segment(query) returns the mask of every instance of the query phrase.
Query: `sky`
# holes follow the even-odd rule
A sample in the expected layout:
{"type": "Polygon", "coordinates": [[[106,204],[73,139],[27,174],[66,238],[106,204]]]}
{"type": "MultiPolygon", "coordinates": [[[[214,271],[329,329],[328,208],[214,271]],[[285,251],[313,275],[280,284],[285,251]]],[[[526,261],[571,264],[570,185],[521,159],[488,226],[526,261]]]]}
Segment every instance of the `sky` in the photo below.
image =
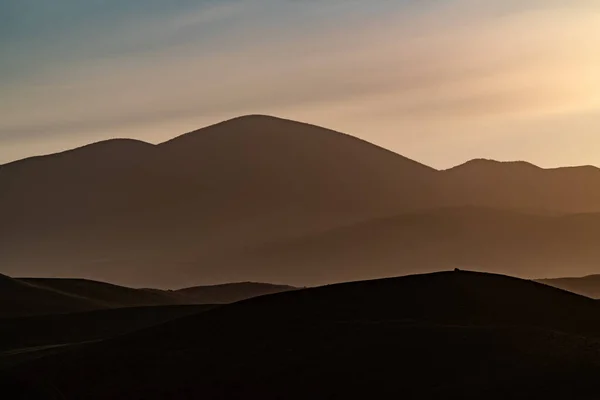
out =
{"type": "Polygon", "coordinates": [[[1,0],[0,11],[0,163],[58,151],[109,138],[126,137],[157,143],[212,123],[245,114],[266,114],[308,122],[348,133],[437,168],[446,168],[476,158],[529,161],[544,167],[590,164],[600,166],[600,4],[597,0],[170,0],[1,0]]]}

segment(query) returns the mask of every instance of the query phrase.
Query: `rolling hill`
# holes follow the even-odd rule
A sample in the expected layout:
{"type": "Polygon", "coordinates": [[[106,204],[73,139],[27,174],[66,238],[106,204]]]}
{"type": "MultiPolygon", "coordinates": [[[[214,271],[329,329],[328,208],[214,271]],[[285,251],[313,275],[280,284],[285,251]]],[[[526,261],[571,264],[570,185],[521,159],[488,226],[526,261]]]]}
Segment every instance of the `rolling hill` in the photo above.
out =
{"type": "Polygon", "coordinates": [[[492,399],[559,398],[588,399],[600,388],[597,375],[600,371],[600,305],[594,300],[534,282],[496,275],[457,271],[350,283],[293,291],[256,298],[170,321],[141,331],[63,351],[25,364],[11,370],[10,386],[5,380],[5,391],[20,385],[29,390],[32,398],[49,399],[59,393],[65,398],[99,399],[103,398],[188,399],[203,397],[272,399],[398,397],[409,399],[492,399]]]}
{"type": "Polygon", "coordinates": [[[34,314],[72,312],[89,310],[101,308],[100,304],[91,299],[40,287],[8,277],[4,275],[0,275],[0,317],[34,314]]]}
{"type": "Polygon", "coordinates": [[[433,198],[428,195],[435,170],[350,136],[310,125],[268,117],[252,116],[232,120],[193,132],[156,146],[133,141],[112,140],[57,154],[14,162],[0,167],[0,186],[7,189],[0,196],[0,237],[0,262],[5,273],[44,276],[49,271],[60,277],[81,277],[133,286],[158,287],[181,287],[191,280],[204,284],[257,279],[237,279],[234,271],[215,276],[199,271],[198,265],[208,265],[253,244],[303,234],[385,214],[398,207],[423,207],[423,198],[433,198]]]}
{"type": "Polygon", "coordinates": [[[600,275],[590,275],[589,276],[579,277],[572,277],[549,279],[539,279],[538,282],[559,288],[591,298],[600,299],[600,275]]]}
{"type": "MultiPolygon", "coordinates": [[[[42,315],[75,313],[84,311],[140,307],[179,305],[205,305],[229,303],[253,297],[296,289],[290,286],[274,285],[263,283],[235,283],[205,287],[192,287],[174,291],[154,289],[138,289],[120,286],[107,283],[82,279],[40,278],[11,278],[0,274],[0,318],[42,315]]],[[[48,322],[55,316],[48,316],[48,322]]]]}
{"type": "Polygon", "coordinates": [[[544,169],[526,163],[500,163],[481,159],[441,172],[348,135],[302,123],[267,116],[244,116],[191,132],[158,145],[116,138],[65,152],[0,165],[0,271],[9,275],[79,277],[137,287],[179,288],[239,281],[279,282],[301,286],[447,268],[442,258],[432,260],[441,245],[441,254],[452,253],[449,263],[521,276],[569,276],[597,272],[591,257],[597,256],[588,243],[598,242],[598,218],[592,214],[600,213],[600,170],[594,167],[544,169]],[[398,246],[397,254],[407,254],[394,259],[376,261],[369,265],[369,273],[351,273],[362,259],[362,242],[335,242],[338,248],[326,251],[332,262],[328,263],[308,253],[280,256],[291,248],[272,246],[321,236],[360,225],[383,230],[355,234],[366,238],[365,253],[375,250],[370,237],[382,237],[388,247],[398,246]],[[535,247],[561,253],[556,259],[524,250],[520,259],[503,253],[498,243],[522,239],[522,230],[533,229],[535,247]],[[481,215],[478,209],[495,209],[499,216],[511,211],[512,227],[502,221],[488,220],[503,227],[496,237],[492,228],[480,238],[473,221],[481,215]],[[462,231],[449,250],[442,241],[446,232],[438,232],[430,221],[440,217],[440,209],[473,209],[473,214],[461,211],[462,217],[450,216],[446,233],[453,234],[452,229],[462,231]],[[421,218],[410,223],[417,228],[418,241],[406,236],[408,227],[391,234],[386,224],[379,221],[403,219],[402,215],[421,218]],[[568,236],[562,244],[561,231],[566,225],[586,245],[578,245],[568,236]],[[357,255],[350,265],[337,260],[350,255],[329,255],[329,251],[357,255]],[[288,260],[305,259],[306,275],[288,260]],[[540,272],[541,265],[552,260],[550,270],[540,272]],[[442,237],[425,235],[430,229],[442,237]],[[531,222],[541,215],[549,219],[531,222]],[[469,246],[469,239],[477,243],[475,248],[469,246]]]}
{"type": "Polygon", "coordinates": [[[199,286],[181,289],[174,292],[175,294],[184,298],[190,303],[197,304],[226,304],[264,295],[278,293],[287,291],[296,290],[297,288],[286,285],[276,285],[263,283],[249,282],[234,283],[208,286],[199,286]]]}
{"type": "Polygon", "coordinates": [[[214,305],[170,305],[168,306],[151,306],[97,310],[91,311],[70,313],[7,318],[0,318],[0,323],[3,327],[0,331],[0,354],[9,352],[22,353],[42,347],[63,346],[105,339],[142,329],[184,316],[208,310],[214,305]]]}

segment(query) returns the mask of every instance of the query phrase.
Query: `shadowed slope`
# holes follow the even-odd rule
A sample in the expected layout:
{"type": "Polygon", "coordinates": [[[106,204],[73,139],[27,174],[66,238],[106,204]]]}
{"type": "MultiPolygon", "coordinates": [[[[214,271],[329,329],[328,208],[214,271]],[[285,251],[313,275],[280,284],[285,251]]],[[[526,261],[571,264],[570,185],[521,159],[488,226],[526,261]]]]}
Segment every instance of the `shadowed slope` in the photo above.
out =
{"type": "Polygon", "coordinates": [[[160,306],[110,309],[85,312],[12,318],[0,318],[0,353],[12,349],[17,349],[41,346],[62,345],[104,339],[130,332],[162,323],[169,320],[207,310],[215,306],[209,305],[179,305],[175,306],[160,306]]]}
{"type": "Polygon", "coordinates": [[[534,210],[538,212],[577,213],[600,212],[600,169],[590,166],[544,169],[526,162],[499,162],[491,160],[473,160],[457,167],[440,172],[448,196],[462,205],[481,205],[498,208],[534,210]]]}
{"type": "Polygon", "coordinates": [[[600,275],[588,275],[590,276],[578,277],[572,277],[549,279],[539,279],[538,282],[542,283],[585,296],[596,299],[600,299],[600,275]]]}
{"type": "Polygon", "coordinates": [[[340,280],[369,279],[390,276],[399,272],[406,273],[430,272],[455,267],[502,273],[506,272],[525,277],[558,276],[565,271],[577,274],[596,269],[600,258],[600,248],[595,244],[600,242],[600,214],[554,216],[529,214],[515,211],[470,207],[437,209],[405,214],[370,221],[290,240],[285,240],[250,249],[244,256],[245,265],[259,278],[273,275],[283,265],[289,268],[289,281],[307,285],[312,285],[340,280]]]}
{"type": "Polygon", "coordinates": [[[549,399],[567,397],[580,399],[589,390],[598,389],[600,320],[598,302],[544,285],[502,276],[463,272],[450,272],[427,275],[343,284],[265,296],[170,322],[153,328],[46,359],[20,370],[22,377],[43,375],[68,398],[103,398],[190,399],[199,397],[240,398],[353,398],[396,396],[413,399],[446,398],[484,398],[493,399],[542,397],[549,399]]]}
{"type": "Polygon", "coordinates": [[[7,239],[0,242],[0,256],[6,272],[23,271],[29,275],[44,275],[51,269],[54,277],[81,276],[81,270],[88,278],[149,287],[165,286],[180,287],[191,281],[208,284],[236,280],[236,270],[198,271],[199,264],[207,266],[250,245],[284,237],[300,235],[386,214],[398,208],[427,207],[435,170],[353,137],[315,126],[265,116],[249,116],[228,121],[187,134],[158,146],[136,145],[127,165],[107,159],[103,165],[115,165],[109,169],[93,169],[94,159],[88,162],[87,153],[99,154],[101,148],[114,148],[109,154],[126,152],[123,142],[100,143],[70,152],[6,165],[0,171],[0,186],[10,183],[0,198],[0,218],[8,222],[0,227],[0,234],[7,239]],[[50,183],[42,184],[39,180],[48,178],[46,171],[52,171],[50,183]]]}
{"type": "Polygon", "coordinates": [[[292,286],[250,282],[242,282],[240,283],[235,283],[207,286],[199,286],[182,289],[175,291],[174,293],[185,298],[188,302],[198,304],[222,304],[231,303],[259,296],[283,292],[298,289],[292,286]]]}
{"type": "Polygon", "coordinates": [[[4,275],[0,275],[0,317],[36,314],[72,312],[89,310],[103,308],[100,304],[91,299],[57,291],[52,289],[40,287],[10,278],[4,275]]]}
{"type": "MultiPolygon", "coordinates": [[[[344,268],[356,269],[361,256],[351,263],[328,264],[307,259],[313,278],[301,280],[293,264],[260,264],[258,259],[247,258],[255,249],[300,238],[313,237],[354,224],[405,214],[420,214],[412,224],[427,233],[429,220],[437,218],[437,210],[429,216],[421,211],[452,207],[472,206],[521,211],[548,216],[585,212],[600,212],[600,169],[588,167],[545,170],[526,163],[501,163],[479,159],[447,171],[438,171],[348,135],[307,124],[265,116],[244,116],[195,131],[155,146],[136,141],[113,140],[54,155],[24,160],[0,166],[0,261],[3,273],[36,276],[81,277],[133,286],[171,288],[242,280],[276,282],[303,285],[421,271],[439,268],[440,260],[430,260],[436,254],[421,249],[446,245],[426,236],[416,243],[416,250],[408,249],[409,258],[388,259],[381,268],[378,261],[369,265],[370,275],[345,273],[344,268]]],[[[466,243],[452,247],[452,260],[500,272],[554,276],[593,273],[596,267],[590,261],[597,255],[593,248],[555,241],[562,234],[541,232],[534,245],[562,252],[550,271],[539,270],[546,260],[524,250],[519,264],[501,254],[497,243],[522,237],[521,224],[528,229],[531,217],[526,216],[496,237],[490,233],[483,242],[474,230],[464,233],[479,243],[476,257],[466,243]]],[[[569,225],[585,244],[597,241],[594,217],[580,226],[569,225]]],[[[479,215],[476,211],[452,222],[465,231],[479,215]]],[[[336,243],[356,255],[358,242],[336,243]]],[[[388,235],[384,223],[370,225],[384,230],[371,233],[376,237],[388,235]]],[[[561,229],[563,223],[547,223],[547,229],[561,229]]],[[[286,246],[273,254],[289,251],[286,246]]]]}
{"type": "Polygon", "coordinates": [[[34,285],[38,287],[67,293],[71,295],[90,299],[106,308],[147,306],[177,304],[188,303],[187,299],[184,299],[172,292],[137,289],[115,285],[103,282],[93,281],[84,279],[50,278],[19,278],[20,281],[34,285]]]}
{"type": "MultiPolygon", "coordinates": [[[[43,278],[11,278],[0,274],[0,317],[17,317],[27,315],[58,314],[90,310],[152,306],[224,304],[263,295],[297,289],[291,286],[275,285],[260,283],[235,283],[211,286],[186,288],[174,291],[154,289],[137,289],[83,279],[43,278]]],[[[47,321],[64,318],[70,318],[54,315],[48,315],[47,321]]]]}

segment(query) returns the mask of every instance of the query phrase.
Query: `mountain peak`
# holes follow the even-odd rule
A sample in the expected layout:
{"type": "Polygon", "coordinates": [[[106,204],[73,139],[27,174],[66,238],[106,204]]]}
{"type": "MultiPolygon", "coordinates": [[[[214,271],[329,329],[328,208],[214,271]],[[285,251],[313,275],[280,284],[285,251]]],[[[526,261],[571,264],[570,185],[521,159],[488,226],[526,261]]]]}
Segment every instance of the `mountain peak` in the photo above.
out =
{"type": "Polygon", "coordinates": [[[541,168],[531,163],[524,161],[499,161],[491,159],[482,158],[478,158],[466,162],[457,166],[447,169],[447,171],[468,169],[481,168],[485,168],[489,169],[494,168],[505,168],[507,167],[514,168],[541,169],[541,168]]]}

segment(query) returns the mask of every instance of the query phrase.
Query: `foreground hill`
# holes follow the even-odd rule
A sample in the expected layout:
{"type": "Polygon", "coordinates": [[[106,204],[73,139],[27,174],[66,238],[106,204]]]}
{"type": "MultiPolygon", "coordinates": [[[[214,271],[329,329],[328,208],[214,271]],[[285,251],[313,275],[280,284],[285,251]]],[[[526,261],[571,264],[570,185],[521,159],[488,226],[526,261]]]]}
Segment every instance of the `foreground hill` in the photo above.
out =
{"type": "Polygon", "coordinates": [[[287,292],[257,298],[171,321],[139,332],[58,353],[13,369],[5,390],[14,390],[19,384],[31,392],[31,398],[50,399],[60,393],[62,398],[113,399],[139,398],[150,399],[238,398],[289,399],[317,398],[386,398],[393,396],[411,399],[458,398],[480,399],[533,398],[558,399],[563,398],[586,399],[600,387],[597,376],[600,371],[600,312],[596,301],[538,283],[503,276],[466,272],[448,272],[345,284],[287,292]]]}
{"type": "Polygon", "coordinates": [[[108,309],[74,313],[30,316],[26,317],[0,318],[0,352],[10,361],[17,357],[6,357],[7,352],[11,351],[17,355],[24,353],[35,353],[36,348],[72,345],[79,343],[105,339],[152,326],[169,320],[204,311],[214,307],[213,305],[177,305],[175,306],[151,306],[128,308],[108,309]]]}
{"type": "Polygon", "coordinates": [[[204,287],[195,287],[172,291],[152,289],[137,289],[83,279],[35,278],[21,278],[15,279],[0,274],[0,317],[15,317],[31,315],[60,314],[94,310],[151,306],[182,305],[200,305],[229,303],[257,296],[296,289],[290,286],[274,285],[263,283],[236,283],[204,287]]]}
{"type": "MultiPolygon", "coordinates": [[[[158,145],[131,140],[111,140],[52,155],[27,159],[0,166],[0,263],[3,273],[36,276],[83,277],[133,286],[169,288],[245,280],[308,285],[410,272],[402,257],[381,267],[371,264],[372,276],[339,273],[346,265],[311,260],[310,269],[324,271],[322,278],[306,280],[292,264],[264,265],[248,257],[248,253],[271,244],[312,237],[344,227],[405,214],[421,216],[425,228],[440,208],[456,207],[490,208],[552,217],[567,214],[600,212],[600,169],[588,167],[545,170],[526,163],[501,163],[479,159],[446,171],[438,171],[348,135],[307,124],[263,116],[244,116],[195,131],[158,145]],[[422,211],[434,209],[432,217],[422,211]]],[[[486,236],[477,249],[482,254],[472,268],[515,273],[496,260],[497,243],[512,235],[518,238],[521,225],[530,224],[526,216],[508,231],[486,236]],[[483,254],[489,246],[493,252],[483,254]]],[[[565,249],[563,258],[570,263],[555,262],[552,271],[544,271],[543,276],[559,276],[594,273],[587,256],[565,249]]],[[[572,232],[580,232],[586,243],[598,240],[594,218],[589,223],[582,218],[572,232]]],[[[520,260],[521,275],[539,274],[539,266],[547,260],[528,256],[520,260]]],[[[454,258],[469,261],[472,248],[465,244],[453,248],[454,258]]],[[[429,264],[430,253],[411,258],[414,269],[429,264]]],[[[426,237],[416,247],[430,248],[438,246],[437,239],[426,237]]],[[[459,228],[471,225],[476,213],[455,222],[459,228]]],[[[535,238],[543,249],[556,249],[556,242],[535,238]]],[[[549,231],[563,229],[559,220],[545,221],[549,231]]],[[[354,251],[356,243],[339,244],[354,251]]],[[[375,230],[374,236],[387,234],[375,230]]],[[[412,222],[419,228],[421,219],[412,222]]]]}
{"type": "Polygon", "coordinates": [[[591,298],[600,299],[600,275],[588,275],[590,276],[578,277],[573,277],[549,279],[540,279],[538,282],[559,288],[591,298]]]}

